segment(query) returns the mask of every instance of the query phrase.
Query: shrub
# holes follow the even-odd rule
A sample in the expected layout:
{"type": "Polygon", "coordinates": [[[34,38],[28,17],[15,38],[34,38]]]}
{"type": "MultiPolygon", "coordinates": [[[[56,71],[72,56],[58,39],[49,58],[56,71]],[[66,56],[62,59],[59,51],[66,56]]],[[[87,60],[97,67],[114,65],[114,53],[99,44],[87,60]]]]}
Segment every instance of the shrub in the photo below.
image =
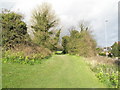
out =
{"type": "Polygon", "coordinates": [[[100,52],[99,55],[102,56],[106,56],[106,53],[104,52],[100,52]]]}
{"type": "Polygon", "coordinates": [[[1,18],[1,22],[0,22],[2,26],[2,45],[7,51],[9,48],[13,48],[15,44],[18,44],[23,42],[29,39],[29,35],[27,33],[27,28],[26,24],[23,20],[23,19],[22,15],[16,13],[5,9],[5,10],[2,11],[2,13],[0,13],[1,18]]]}
{"type": "Polygon", "coordinates": [[[41,46],[39,46],[35,44],[28,42],[24,43],[26,44],[17,44],[15,48],[14,46],[14,48],[3,52],[3,63],[10,62],[15,62],[24,64],[29,63],[40,62],[41,60],[42,59],[49,58],[51,55],[52,54],[50,50],[41,46]]]}
{"type": "Polygon", "coordinates": [[[112,48],[111,53],[112,53],[114,57],[120,57],[120,42],[115,42],[112,46],[112,48]]]}

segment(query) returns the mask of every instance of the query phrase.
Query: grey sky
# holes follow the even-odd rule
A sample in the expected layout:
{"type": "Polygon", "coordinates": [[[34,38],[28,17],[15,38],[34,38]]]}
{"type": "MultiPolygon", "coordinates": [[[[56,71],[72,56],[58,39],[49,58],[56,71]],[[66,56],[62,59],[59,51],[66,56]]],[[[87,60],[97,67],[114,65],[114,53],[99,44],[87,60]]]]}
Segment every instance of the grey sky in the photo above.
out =
{"type": "Polygon", "coordinates": [[[63,28],[62,34],[64,34],[64,35],[68,33],[68,28],[72,26],[76,26],[79,21],[82,20],[90,22],[91,28],[91,29],[93,32],[95,39],[96,39],[99,46],[106,46],[105,35],[105,20],[108,20],[107,24],[106,22],[107,38],[107,42],[108,40],[107,46],[109,46],[113,44],[114,42],[118,40],[118,1],[120,0],[0,0],[0,8],[5,8],[13,10],[17,12],[20,12],[24,14],[25,16],[25,20],[29,25],[31,13],[31,10],[36,7],[35,6],[40,4],[43,2],[48,2],[52,4],[53,8],[60,19],[61,21],[61,23],[60,23],[63,28]]]}

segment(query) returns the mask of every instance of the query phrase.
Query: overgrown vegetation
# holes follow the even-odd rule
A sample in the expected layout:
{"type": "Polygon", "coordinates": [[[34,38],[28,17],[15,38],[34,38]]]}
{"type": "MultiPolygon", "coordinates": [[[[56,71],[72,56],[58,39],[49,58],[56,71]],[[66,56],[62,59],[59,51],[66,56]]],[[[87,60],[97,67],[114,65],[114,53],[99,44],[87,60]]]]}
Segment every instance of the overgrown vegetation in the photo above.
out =
{"type": "Polygon", "coordinates": [[[76,55],[83,56],[87,57],[96,55],[96,43],[91,34],[89,30],[88,32],[88,27],[87,27],[82,24],[81,25],[81,30],[80,31],[76,30],[71,30],[70,32],[70,36],[64,36],[62,39],[62,45],[64,49],[63,53],[67,53],[76,55]]]}
{"type": "Polygon", "coordinates": [[[110,87],[118,88],[118,67],[113,65],[112,66],[110,65],[101,64],[103,65],[98,65],[92,69],[96,74],[96,75],[99,79],[100,81],[106,84],[110,87]]]}
{"type": "Polygon", "coordinates": [[[106,57],[97,58],[99,57],[96,58],[99,60],[97,60],[94,58],[92,58],[92,61],[87,61],[88,65],[89,65],[91,70],[94,72],[95,72],[96,77],[103,83],[107,85],[108,87],[113,88],[119,88],[119,81],[118,83],[119,77],[119,70],[118,65],[119,67],[118,63],[115,63],[117,62],[111,59],[107,60],[106,57]]]}
{"type": "Polygon", "coordinates": [[[50,56],[47,55],[46,57],[44,54],[40,54],[36,53],[38,54],[32,54],[31,56],[27,56],[23,54],[25,53],[21,51],[22,52],[18,52],[14,53],[16,52],[6,51],[4,54],[3,59],[2,57],[2,62],[5,63],[13,63],[26,64],[34,65],[36,63],[41,63],[42,59],[46,59],[50,57],[50,56]]]}
{"type": "Polygon", "coordinates": [[[2,58],[3,63],[11,62],[14,63],[12,62],[23,64],[33,64],[37,62],[40,63],[42,59],[43,59],[47,58],[51,56],[51,51],[48,49],[41,46],[41,47],[38,45],[36,45],[32,43],[27,43],[25,44],[20,44],[15,46],[17,47],[14,48],[3,52],[3,60],[2,58]]]}

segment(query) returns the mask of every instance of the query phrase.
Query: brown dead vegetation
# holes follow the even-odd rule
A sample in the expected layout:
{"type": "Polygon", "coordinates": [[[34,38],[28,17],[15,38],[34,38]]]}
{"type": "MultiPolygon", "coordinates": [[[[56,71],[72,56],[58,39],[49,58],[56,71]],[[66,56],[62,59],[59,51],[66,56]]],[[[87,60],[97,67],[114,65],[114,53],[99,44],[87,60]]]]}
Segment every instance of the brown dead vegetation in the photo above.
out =
{"type": "Polygon", "coordinates": [[[90,61],[93,65],[102,64],[108,64],[113,65],[114,64],[118,65],[120,62],[118,59],[105,57],[101,56],[96,56],[94,57],[88,57],[90,58],[86,60],[90,61]]]}
{"type": "Polygon", "coordinates": [[[23,42],[25,43],[18,44],[17,43],[13,49],[12,47],[11,51],[14,53],[19,52],[23,52],[25,56],[29,56],[30,57],[36,54],[38,54],[44,57],[46,56],[50,56],[51,55],[51,51],[49,49],[45,48],[42,46],[40,46],[36,44],[29,42],[23,42]]]}

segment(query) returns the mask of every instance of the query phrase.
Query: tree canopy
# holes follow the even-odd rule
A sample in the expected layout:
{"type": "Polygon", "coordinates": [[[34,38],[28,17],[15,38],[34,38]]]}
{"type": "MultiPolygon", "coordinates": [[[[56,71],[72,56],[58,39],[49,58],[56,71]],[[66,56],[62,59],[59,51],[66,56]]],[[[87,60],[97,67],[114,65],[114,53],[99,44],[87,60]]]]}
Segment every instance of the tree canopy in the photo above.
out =
{"type": "Polygon", "coordinates": [[[23,20],[23,19],[22,15],[16,13],[9,10],[6,10],[6,9],[1,12],[3,13],[0,13],[1,18],[2,20],[1,19],[2,31],[2,45],[7,48],[15,47],[14,46],[14,45],[22,42],[26,40],[27,30],[26,24],[23,20]]]}
{"type": "Polygon", "coordinates": [[[34,40],[34,42],[40,44],[38,45],[43,45],[45,47],[50,49],[51,50],[55,50],[56,46],[57,45],[59,40],[58,41],[60,34],[60,30],[58,29],[57,31],[56,26],[58,23],[58,19],[55,14],[54,11],[50,5],[51,4],[46,3],[42,3],[40,6],[36,6],[38,7],[34,9],[32,15],[31,19],[32,23],[32,26],[31,26],[34,30],[34,37],[35,35],[34,40]]]}
{"type": "Polygon", "coordinates": [[[76,55],[88,57],[86,56],[94,56],[96,53],[96,44],[95,40],[94,40],[92,35],[91,35],[90,31],[87,30],[87,26],[86,28],[83,28],[83,24],[80,25],[82,25],[81,30],[82,31],[75,30],[71,30],[70,32],[70,36],[64,36],[62,39],[62,45],[64,49],[63,53],[75,54],[76,55]]]}

